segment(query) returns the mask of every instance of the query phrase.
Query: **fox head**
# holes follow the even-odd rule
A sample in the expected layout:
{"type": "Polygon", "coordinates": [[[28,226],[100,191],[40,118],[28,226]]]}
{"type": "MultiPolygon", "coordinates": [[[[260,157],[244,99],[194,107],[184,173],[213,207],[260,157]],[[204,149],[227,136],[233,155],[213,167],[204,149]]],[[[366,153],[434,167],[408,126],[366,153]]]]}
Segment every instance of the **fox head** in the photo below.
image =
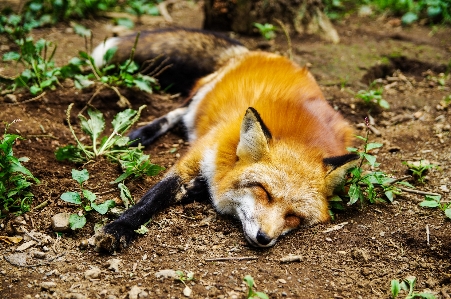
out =
{"type": "Polygon", "coordinates": [[[295,140],[275,140],[258,113],[254,108],[248,108],[241,125],[239,141],[236,151],[236,162],[232,170],[225,174],[218,184],[214,204],[217,210],[224,213],[233,215],[241,221],[245,237],[250,244],[257,247],[268,247],[274,245],[278,237],[300,226],[309,225],[328,221],[330,217],[328,209],[328,198],[336,187],[343,179],[345,173],[352,165],[357,156],[352,154],[324,158],[319,150],[311,149],[295,140]]]}

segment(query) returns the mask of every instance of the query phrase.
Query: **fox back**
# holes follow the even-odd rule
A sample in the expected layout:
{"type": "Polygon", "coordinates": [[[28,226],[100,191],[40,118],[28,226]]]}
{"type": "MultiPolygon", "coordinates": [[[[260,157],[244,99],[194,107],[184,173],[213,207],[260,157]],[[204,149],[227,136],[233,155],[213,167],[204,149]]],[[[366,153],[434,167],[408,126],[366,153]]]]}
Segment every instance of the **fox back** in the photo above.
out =
{"type": "Polygon", "coordinates": [[[224,65],[211,74],[198,80],[194,86],[185,105],[172,111],[149,124],[132,132],[130,137],[145,145],[149,144],[180,121],[185,125],[191,145],[189,149],[158,184],[151,188],[139,203],[127,211],[119,218],[106,226],[97,238],[97,247],[111,251],[127,244],[137,234],[133,231],[156,212],[172,203],[207,193],[217,212],[230,215],[240,220],[246,240],[253,246],[266,247],[274,245],[279,237],[297,227],[329,221],[328,198],[342,181],[346,171],[352,166],[357,156],[347,152],[346,148],[351,145],[352,131],[346,121],[326,101],[318,85],[308,70],[279,55],[261,52],[244,52],[231,58],[224,65]]]}

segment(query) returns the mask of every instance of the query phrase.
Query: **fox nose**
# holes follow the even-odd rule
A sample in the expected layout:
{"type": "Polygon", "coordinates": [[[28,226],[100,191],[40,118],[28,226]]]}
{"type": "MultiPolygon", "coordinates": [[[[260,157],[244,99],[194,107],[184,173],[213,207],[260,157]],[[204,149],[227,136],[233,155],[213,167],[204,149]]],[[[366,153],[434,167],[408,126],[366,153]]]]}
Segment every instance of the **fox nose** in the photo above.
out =
{"type": "Polygon", "coordinates": [[[262,245],[268,245],[272,240],[272,238],[271,238],[264,233],[260,230],[259,230],[256,237],[257,242],[262,245]]]}

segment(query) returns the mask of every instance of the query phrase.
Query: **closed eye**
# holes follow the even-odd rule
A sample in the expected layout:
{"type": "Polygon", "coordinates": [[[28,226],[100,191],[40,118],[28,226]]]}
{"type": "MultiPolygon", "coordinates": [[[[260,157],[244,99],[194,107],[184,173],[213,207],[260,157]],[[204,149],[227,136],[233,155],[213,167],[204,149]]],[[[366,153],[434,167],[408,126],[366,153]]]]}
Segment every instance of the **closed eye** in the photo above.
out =
{"type": "Polygon", "coordinates": [[[285,217],[285,223],[286,227],[293,228],[295,228],[299,226],[304,222],[302,218],[293,214],[287,214],[285,217]]]}
{"type": "Polygon", "coordinates": [[[254,183],[249,183],[244,186],[244,187],[252,189],[252,192],[258,197],[256,198],[264,199],[265,202],[271,203],[273,200],[272,196],[271,195],[262,184],[257,182],[252,182],[254,183]]]}

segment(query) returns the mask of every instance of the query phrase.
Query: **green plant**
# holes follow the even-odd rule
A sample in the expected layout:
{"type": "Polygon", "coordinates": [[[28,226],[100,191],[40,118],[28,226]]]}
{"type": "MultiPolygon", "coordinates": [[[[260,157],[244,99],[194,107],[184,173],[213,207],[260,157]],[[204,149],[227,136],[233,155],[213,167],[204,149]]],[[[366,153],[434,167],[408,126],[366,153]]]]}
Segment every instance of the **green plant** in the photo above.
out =
{"type": "Polygon", "coordinates": [[[130,13],[136,15],[138,19],[138,23],[142,22],[141,21],[141,16],[145,14],[151,15],[155,16],[160,14],[157,4],[162,1],[137,0],[128,0],[127,2],[127,6],[125,10],[130,13]]]}
{"type": "Polygon", "coordinates": [[[4,217],[8,212],[13,211],[19,214],[29,211],[32,200],[34,196],[29,190],[29,188],[32,184],[32,182],[39,183],[39,180],[33,176],[27,168],[23,166],[21,162],[25,162],[29,159],[25,157],[19,158],[15,157],[13,151],[13,146],[18,139],[23,139],[18,135],[12,134],[8,134],[7,131],[10,126],[20,120],[15,120],[9,124],[5,122],[5,130],[2,138],[0,141],[0,205],[1,203],[0,217],[4,217]]]}
{"type": "Polygon", "coordinates": [[[246,275],[243,279],[246,283],[248,287],[247,297],[245,298],[253,298],[257,297],[263,299],[269,299],[268,295],[262,292],[258,292],[254,291],[253,286],[254,288],[254,280],[252,276],[248,275],[246,275]]]}
{"type": "MultiPolygon", "coordinates": [[[[345,182],[343,189],[347,189],[347,194],[345,197],[349,198],[348,205],[351,205],[359,201],[363,204],[366,200],[372,203],[385,201],[380,194],[382,192],[387,199],[391,202],[393,201],[395,196],[401,193],[400,185],[409,187],[413,187],[408,183],[403,181],[399,181],[390,177],[385,173],[381,171],[366,170],[363,168],[364,164],[368,165],[372,169],[378,168],[380,165],[376,160],[375,156],[370,154],[370,151],[382,147],[383,144],[369,142],[369,129],[368,129],[365,137],[359,136],[355,136],[364,142],[362,150],[360,149],[351,147],[347,150],[360,156],[360,160],[359,164],[351,168],[347,179],[345,182]]],[[[344,209],[342,205],[343,201],[341,197],[335,194],[330,200],[331,208],[340,210],[344,209]]],[[[369,126],[368,119],[365,119],[367,127],[369,126]]]]}
{"type": "Polygon", "coordinates": [[[433,164],[426,160],[421,160],[416,162],[408,161],[403,161],[402,164],[407,166],[412,174],[419,182],[424,184],[425,176],[425,175],[429,169],[437,168],[437,165],[433,164]]]}
{"type": "Polygon", "coordinates": [[[20,48],[20,52],[9,52],[3,55],[3,61],[15,61],[21,63],[25,69],[20,75],[15,78],[12,88],[14,90],[19,87],[23,87],[28,88],[33,95],[37,94],[48,88],[53,88],[58,82],[58,77],[60,74],[60,69],[56,67],[53,59],[57,46],[43,39],[38,40],[35,44],[32,38],[27,38],[16,41],[20,48]]]}
{"type": "Polygon", "coordinates": [[[94,210],[102,215],[106,214],[109,209],[115,206],[114,200],[108,200],[101,204],[96,204],[96,195],[92,192],[84,188],[83,184],[89,179],[89,175],[88,171],[84,169],[80,171],[72,168],[72,177],[79,185],[80,192],[74,192],[72,191],[63,193],[60,197],[63,201],[82,206],[82,210],[78,213],[71,214],[69,219],[69,223],[72,230],[78,229],[83,227],[86,223],[86,213],[94,210]]]}
{"type": "Polygon", "coordinates": [[[77,163],[83,163],[101,156],[104,156],[115,162],[119,163],[123,168],[125,172],[112,183],[118,183],[133,175],[137,177],[144,175],[155,175],[165,168],[150,163],[149,156],[144,154],[140,147],[134,148],[129,147],[130,142],[129,137],[122,135],[139,119],[140,113],[145,106],[141,106],[137,111],[131,109],[127,109],[117,114],[112,121],[113,132],[108,136],[100,137],[105,128],[105,121],[103,115],[100,111],[92,109],[88,109],[89,118],[79,115],[81,129],[90,137],[92,144],[88,145],[84,144],[76,135],[70,121],[70,113],[73,103],[68,107],[66,115],[69,128],[77,144],[76,146],[70,144],[66,146],[58,148],[55,153],[57,160],[61,161],[66,160],[77,163]]]}
{"type": "Polygon", "coordinates": [[[263,24],[257,23],[253,23],[254,27],[256,27],[259,31],[262,36],[263,37],[267,40],[271,40],[275,38],[276,37],[276,33],[275,32],[277,29],[277,27],[271,24],[267,23],[263,24]]]}
{"type": "Polygon", "coordinates": [[[425,200],[420,203],[419,205],[423,207],[434,208],[438,208],[444,212],[447,217],[451,219],[451,202],[446,203],[442,203],[441,200],[441,196],[439,195],[425,195],[425,200]]]}
{"type": "Polygon", "coordinates": [[[369,89],[371,90],[364,91],[366,90],[361,90],[357,93],[356,97],[362,99],[365,104],[372,105],[377,105],[384,109],[388,109],[391,107],[390,106],[386,100],[382,98],[382,92],[383,90],[384,89],[380,88],[376,90],[369,89]]]}
{"type": "MultiPolygon", "coordinates": [[[[146,92],[151,93],[158,88],[158,84],[154,78],[148,75],[144,75],[138,72],[139,67],[137,63],[133,61],[136,46],[139,38],[139,34],[137,34],[129,59],[118,65],[108,64],[111,60],[117,50],[117,47],[110,48],[104,55],[103,59],[106,64],[100,68],[95,65],[94,58],[84,51],[79,51],[79,57],[73,58],[66,66],[61,69],[62,77],[74,78],[76,87],[80,89],[96,84],[100,84],[100,86],[94,95],[98,93],[100,89],[106,87],[112,89],[118,95],[119,99],[118,105],[122,107],[130,106],[128,100],[119,92],[118,87],[124,87],[128,88],[135,87],[146,92]],[[83,74],[82,69],[85,66],[89,66],[92,71],[87,74],[83,74]]],[[[87,31],[79,29],[87,39],[87,31]]]]}
{"type": "Polygon", "coordinates": [[[188,274],[186,276],[183,271],[179,270],[175,271],[175,273],[176,273],[178,277],[177,277],[180,282],[182,282],[186,287],[186,282],[194,280],[194,273],[190,272],[186,273],[188,274]]]}
{"type": "Polygon", "coordinates": [[[413,299],[418,298],[431,299],[435,299],[435,296],[433,294],[424,292],[418,293],[414,291],[414,289],[416,282],[416,277],[411,276],[407,276],[404,280],[400,282],[396,279],[391,281],[391,294],[393,299],[397,298],[399,294],[400,291],[402,290],[408,293],[405,299],[413,299]]]}

